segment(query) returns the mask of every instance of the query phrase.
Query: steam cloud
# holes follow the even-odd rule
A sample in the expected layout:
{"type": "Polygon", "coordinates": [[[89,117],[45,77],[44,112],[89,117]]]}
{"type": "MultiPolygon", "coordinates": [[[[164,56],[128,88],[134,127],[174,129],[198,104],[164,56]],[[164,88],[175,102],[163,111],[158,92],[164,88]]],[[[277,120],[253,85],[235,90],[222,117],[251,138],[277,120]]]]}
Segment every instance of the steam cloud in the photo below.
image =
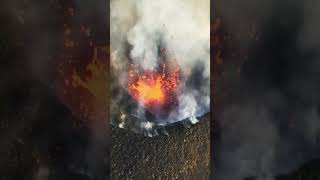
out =
{"type": "MultiPolygon", "coordinates": [[[[221,14],[228,32],[237,35],[243,33],[242,28],[255,24],[260,35],[258,43],[251,44],[246,41],[241,41],[241,46],[250,47],[249,59],[243,64],[240,75],[234,75],[234,67],[226,65],[227,80],[232,84],[232,94],[230,98],[216,117],[221,125],[219,140],[215,138],[215,167],[213,179],[220,180],[240,180],[251,177],[255,179],[274,179],[275,175],[288,173],[299,168],[302,164],[319,157],[320,148],[319,139],[320,131],[319,106],[320,100],[319,91],[320,35],[319,30],[320,24],[318,20],[320,6],[319,2],[311,1],[254,1],[248,0],[239,2],[230,0],[221,2],[221,14]]],[[[235,62],[234,56],[226,56],[225,62],[235,62]]]]}
{"type": "MultiPolygon", "coordinates": [[[[130,59],[135,64],[146,70],[151,70],[155,68],[159,65],[159,48],[165,48],[169,53],[171,57],[175,59],[182,73],[186,80],[180,85],[178,94],[179,107],[173,110],[167,119],[157,119],[163,123],[172,122],[191,117],[197,117],[209,111],[210,97],[210,0],[165,0],[161,1],[151,0],[111,0],[111,52],[112,56],[111,63],[113,69],[118,78],[116,81],[124,87],[126,87],[127,73],[127,67],[130,59]]],[[[114,98],[113,101],[119,101],[123,96],[119,95],[118,98],[114,98]]],[[[142,108],[136,108],[140,111],[142,108]]]]}

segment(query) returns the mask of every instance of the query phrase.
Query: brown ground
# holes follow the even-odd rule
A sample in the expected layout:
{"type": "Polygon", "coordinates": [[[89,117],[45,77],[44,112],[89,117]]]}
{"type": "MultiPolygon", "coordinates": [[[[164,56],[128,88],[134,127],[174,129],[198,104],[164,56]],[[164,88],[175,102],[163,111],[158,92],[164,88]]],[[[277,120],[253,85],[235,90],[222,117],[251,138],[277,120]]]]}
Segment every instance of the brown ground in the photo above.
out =
{"type": "Polygon", "coordinates": [[[202,121],[189,128],[183,128],[180,126],[170,127],[168,131],[170,135],[162,135],[150,138],[121,129],[117,128],[112,128],[112,133],[111,172],[111,179],[116,180],[133,179],[133,180],[156,179],[181,179],[186,180],[188,179],[195,180],[209,179],[210,173],[210,115],[204,116],[202,121]]]}

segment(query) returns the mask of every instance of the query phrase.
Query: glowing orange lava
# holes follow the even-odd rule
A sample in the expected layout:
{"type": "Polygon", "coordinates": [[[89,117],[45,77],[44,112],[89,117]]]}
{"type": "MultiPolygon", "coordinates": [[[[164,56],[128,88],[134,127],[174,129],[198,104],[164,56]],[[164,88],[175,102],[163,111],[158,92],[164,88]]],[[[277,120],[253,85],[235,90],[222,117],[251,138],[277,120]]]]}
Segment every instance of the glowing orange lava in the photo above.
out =
{"type": "Polygon", "coordinates": [[[135,100],[143,104],[145,107],[157,105],[155,106],[162,106],[169,103],[170,104],[176,91],[179,80],[179,76],[178,74],[179,70],[178,67],[172,68],[174,69],[169,72],[164,62],[160,68],[152,71],[146,71],[140,72],[138,68],[133,65],[130,66],[129,73],[128,86],[128,90],[135,100]]]}
{"type": "Polygon", "coordinates": [[[153,101],[163,102],[165,96],[163,91],[162,90],[161,78],[159,76],[156,80],[146,81],[142,80],[137,82],[137,85],[133,84],[131,85],[131,89],[137,91],[139,95],[139,99],[146,102],[147,103],[153,101]]]}

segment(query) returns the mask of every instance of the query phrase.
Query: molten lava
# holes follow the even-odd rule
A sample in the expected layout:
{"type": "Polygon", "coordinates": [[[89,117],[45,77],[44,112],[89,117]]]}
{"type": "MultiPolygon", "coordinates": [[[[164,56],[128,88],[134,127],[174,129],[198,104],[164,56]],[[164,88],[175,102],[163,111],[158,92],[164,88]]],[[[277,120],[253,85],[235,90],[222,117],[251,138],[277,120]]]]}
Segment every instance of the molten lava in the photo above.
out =
{"type": "Polygon", "coordinates": [[[131,65],[129,71],[128,86],[128,90],[132,97],[146,108],[150,110],[156,108],[158,109],[171,104],[174,104],[176,92],[179,81],[179,69],[176,65],[171,71],[166,68],[166,64],[163,62],[161,67],[155,70],[151,71],[145,71],[141,72],[137,66],[131,65]]]}
{"type": "Polygon", "coordinates": [[[156,77],[158,78],[156,80],[152,79],[146,80],[139,80],[135,86],[135,84],[131,85],[131,89],[136,90],[138,93],[138,98],[145,102],[145,103],[152,102],[157,102],[162,103],[164,99],[165,96],[163,91],[162,88],[162,82],[160,77],[156,77]]]}

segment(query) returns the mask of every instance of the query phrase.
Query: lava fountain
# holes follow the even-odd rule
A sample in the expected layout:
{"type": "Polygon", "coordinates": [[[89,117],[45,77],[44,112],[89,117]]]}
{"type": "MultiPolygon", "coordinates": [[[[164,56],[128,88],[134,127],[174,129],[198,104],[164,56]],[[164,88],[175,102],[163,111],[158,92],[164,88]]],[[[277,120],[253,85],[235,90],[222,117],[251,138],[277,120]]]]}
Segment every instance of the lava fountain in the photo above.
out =
{"type": "Polygon", "coordinates": [[[173,0],[153,1],[145,0],[139,1],[119,0],[111,0],[111,6],[110,23],[111,57],[110,61],[111,87],[111,124],[124,128],[129,128],[139,133],[144,129],[151,129],[149,125],[152,124],[152,127],[170,125],[180,121],[189,120],[193,123],[197,122],[197,118],[209,112],[210,108],[210,40],[210,1],[206,0],[193,0],[189,1],[173,0]]]}
{"type": "Polygon", "coordinates": [[[128,89],[129,94],[140,104],[150,112],[154,114],[164,113],[165,109],[174,106],[177,102],[176,95],[179,82],[179,68],[176,64],[170,71],[165,62],[162,62],[159,68],[152,70],[143,70],[137,66],[132,64],[129,66],[128,89]]]}

